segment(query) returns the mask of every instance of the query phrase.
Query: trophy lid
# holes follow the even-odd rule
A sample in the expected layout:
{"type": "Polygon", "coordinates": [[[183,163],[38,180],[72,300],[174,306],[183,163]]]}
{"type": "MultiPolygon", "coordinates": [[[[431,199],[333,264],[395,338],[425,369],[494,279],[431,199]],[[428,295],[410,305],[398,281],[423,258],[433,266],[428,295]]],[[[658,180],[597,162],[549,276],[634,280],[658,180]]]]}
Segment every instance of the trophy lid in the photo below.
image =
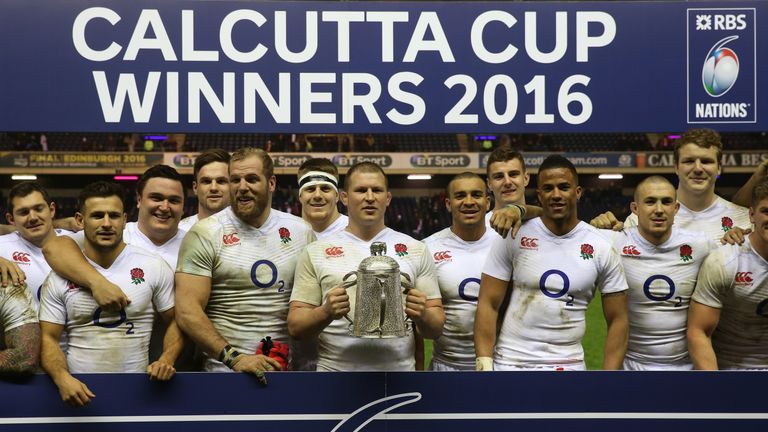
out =
{"type": "Polygon", "coordinates": [[[387,248],[385,242],[373,242],[370,246],[371,255],[361,261],[358,270],[365,272],[394,272],[399,271],[399,263],[391,257],[385,255],[387,248]]]}

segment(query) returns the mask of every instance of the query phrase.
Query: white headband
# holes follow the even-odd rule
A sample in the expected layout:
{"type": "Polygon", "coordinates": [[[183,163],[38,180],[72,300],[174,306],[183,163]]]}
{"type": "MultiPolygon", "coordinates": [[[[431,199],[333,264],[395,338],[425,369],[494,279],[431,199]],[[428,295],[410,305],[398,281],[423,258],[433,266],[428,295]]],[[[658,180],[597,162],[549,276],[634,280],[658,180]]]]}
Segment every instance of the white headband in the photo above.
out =
{"type": "Polygon", "coordinates": [[[331,174],[325,172],[319,171],[310,171],[301,177],[298,182],[299,188],[299,194],[304,188],[321,184],[326,184],[331,186],[338,194],[338,186],[336,178],[331,174]]]}

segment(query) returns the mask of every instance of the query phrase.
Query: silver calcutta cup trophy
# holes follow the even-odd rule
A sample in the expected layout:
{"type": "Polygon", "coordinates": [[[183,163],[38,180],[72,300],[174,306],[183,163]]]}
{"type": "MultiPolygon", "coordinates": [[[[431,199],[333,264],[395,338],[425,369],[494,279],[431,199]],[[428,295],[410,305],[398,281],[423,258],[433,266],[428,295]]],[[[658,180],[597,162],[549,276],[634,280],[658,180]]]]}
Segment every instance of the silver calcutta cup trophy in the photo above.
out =
{"type": "Polygon", "coordinates": [[[396,260],[386,255],[386,243],[380,242],[373,242],[370,247],[371,255],[360,262],[357,271],[350,272],[343,277],[343,285],[345,289],[356,285],[356,299],[354,311],[354,321],[345,315],[350,324],[349,329],[352,336],[364,338],[391,338],[408,336],[411,329],[410,320],[405,314],[402,294],[406,294],[412,287],[409,275],[402,273],[396,260]]]}

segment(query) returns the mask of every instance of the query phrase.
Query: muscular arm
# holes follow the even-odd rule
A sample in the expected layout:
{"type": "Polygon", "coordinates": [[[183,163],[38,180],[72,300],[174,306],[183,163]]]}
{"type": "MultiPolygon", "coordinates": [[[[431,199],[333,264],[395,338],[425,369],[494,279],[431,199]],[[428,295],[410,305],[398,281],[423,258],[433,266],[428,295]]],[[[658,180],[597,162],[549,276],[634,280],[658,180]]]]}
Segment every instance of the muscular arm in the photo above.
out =
{"type": "Polygon", "coordinates": [[[499,309],[507,290],[508,282],[482,273],[474,330],[475,335],[474,337],[476,357],[492,357],[493,349],[496,342],[498,313],[499,309]]]}
{"type": "Polygon", "coordinates": [[[80,286],[90,289],[96,301],[105,311],[118,311],[124,308],[130,301],[118,286],[110,282],[88,263],[80,249],[73,239],[66,236],[57,236],[47,241],[42,250],[47,262],[56,273],[80,286]]]}
{"type": "MultiPolygon", "coordinates": [[[[319,335],[333,320],[343,317],[342,313],[336,319],[330,305],[328,307],[328,301],[322,305],[318,306],[299,301],[291,301],[289,306],[288,321],[288,329],[290,336],[298,340],[313,337],[319,335]]],[[[349,310],[349,302],[347,296],[347,313],[349,310]]]]}
{"type": "Polygon", "coordinates": [[[605,343],[603,369],[606,370],[621,370],[628,343],[628,311],[626,291],[607,294],[603,294],[602,299],[603,312],[607,325],[607,335],[605,343]]]}
{"type": "Polygon", "coordinates": [[[64,229],[69,231],[76,232],[81,231],[82,227],[78,225],[74,217],[64,217],[66,218],[54,219],[53,224],[54,228],[64,229]]]}
{"type": "Polygon", "coordinates": [[[163,340],[163,352],[158,360],[149,365],[147,369],[150,379],[167,380],[171,378],[176,372],[174,366],[175,362],[183,350],[184,342],[184,338],[175,320],[175,315],[174,308],[159,313],[163,319],[168,325],[163,340]]]}
{"type": "Polygon", "coordinates": [[[441,299],[427,299],[425,294],[418,290],[412,289],[407,296],[406,301],[406,314],[411,317],[422,337],[432,339],[440,338],[445,320],[445,315],[441,299]]]}
{"type": "Polygon", "coordinates": [[[744,207],[751,207],[751,198],[753,189],[759,182],[768,177],[768,160],[766,160],[761,163],[753,174],[748,180],[734,195],[731,202],[744,207]]]}
{"type": "Polygon", "coordinates": [[[691,301],[688,317],[688,326],[687,333],[689,354],[696,370],[718,370],[717,360],[712,345],[711,336],[718,324],[720,317],[721,310],[713,307],[707,306],[696,301],[691,301]]]}
{"type": "Polygon", "coordinates": [[[47,372],[58,388],[63,401],[68,404],[77,407],[86,406],[95,395],[88,389],[86,385],[74,377],[69,373],[65,356],[60,347],[59,342],[64,326],[59,324],[41,321],[40,325],[42,336],[41,363],[43,369],[47,372]]]}
{"type": "Polygon", "coordinates": [[[211,290],[211,279],[207,277],[176,272],[175,281],[176,288],[175,297],[175,319],[179,328],[193,340],[196,344],[213,358],[218,358],[219,354],[227,344],[226,340],[219,334],[205,312],[211,290]]]}
{"type": "Polygon", "coordinates": [[[0,373],[34,373],[39,362],[41,340],[40,331],[40,327],[38,323],[29,323],[14,328],[5,332],[5,350],[0,351],[0,373]]]}
{"type": "MultiPolygon", "coordinates": [[[[207,277],[177,272],[175,278],[176,291],[175,296],[176,321],[179,328],[212,358],[217,359],[228,343],[215,328],[205,312],[211,291],[211,279],[207,277]]],[[[267,384],[262,371],[269,370],[280,370],[282,365],[276,360],[260,354],[240,353],[232,366],[232,370],[256,374],[263,384],[267,384]]]]}

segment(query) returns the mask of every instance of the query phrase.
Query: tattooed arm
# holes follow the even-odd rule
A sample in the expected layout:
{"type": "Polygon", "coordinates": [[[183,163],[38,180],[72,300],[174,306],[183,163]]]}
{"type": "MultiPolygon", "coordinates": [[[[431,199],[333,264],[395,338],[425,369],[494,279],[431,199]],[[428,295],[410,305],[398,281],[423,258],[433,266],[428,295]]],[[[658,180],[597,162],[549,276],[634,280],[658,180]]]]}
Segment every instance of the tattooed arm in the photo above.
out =
{"type": "Polygon", "coordinates": [[[38,323],[28,323],[5,332],[5,344],[7,349],[0,351],[0,373],[34,373],[38,365],[39,361],[41,337],[40,336],[40,328],[38,323]]]}

